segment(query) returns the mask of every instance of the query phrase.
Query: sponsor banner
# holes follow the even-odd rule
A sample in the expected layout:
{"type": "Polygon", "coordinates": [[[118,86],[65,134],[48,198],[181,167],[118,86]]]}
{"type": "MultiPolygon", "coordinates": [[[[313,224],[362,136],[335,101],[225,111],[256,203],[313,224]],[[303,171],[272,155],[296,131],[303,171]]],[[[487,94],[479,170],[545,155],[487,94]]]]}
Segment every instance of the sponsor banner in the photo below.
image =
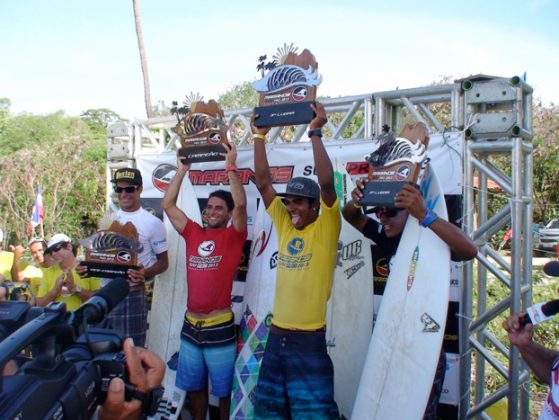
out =
{"type": "Polygon", "coordinates": [[[446,325],[443,342],[443,348],[445,352],[452,353],[459,353],[459,319],[457,314],[459,313],[459,302],[449,302],[446,325]]]}
{"type": "Polygon", "coordinates": [[[450,266],[450,284],[449,297],[449,301],[456,302],[461,302],[461,288],[460,286],[462,273],[461,266],[462,266],[460,262],[451,261],[450,266]]]}
{"type": "Polygon", "coordinates": [[[446,360],[447,364],[445,377],[441,394],[440,401],[441,404],[447,404],[457,406],[459,402],[460,380],[459,382],[460,374],[460,356],[457,354],[450,354],[446,353],[446,360]]]}
{"type": "MultiPolygon", "coordinates": [[[[279,192],[284,192],[287,183],[292,177],[305,176],[315,179],[312,148],[308,141],[290,144],[267,145],[267,154],[275,189],[279,192]]],[[[428,150],[429,156],[438,176],[445,194],[461,194],[462,170],[461,155],[463,139],[459,133],[446,133],[444,141],[442,135],[435,134],[431,136],[428,150]]],[[[142,198],[161,198],[167,186],[175,176],[177,162],[175,150],[158,153],[142,153],[136,156],[138,168],[141,172],[144,180],[142,198]]],[[[329,157],[346,163],[346,167],[353,180],[366,177],[368,172],[368,164],[363,157],[374,151],[378,146],[372,142],[358,141],[332,141],[325,144],[329,157]]],[[[189,173],[190,178],[199,200],[207,198],[210,192],[218,188],[229,190],[228,179],[223,162],[204,162],[193,164],[189,173]]],[[[260,197],[254,182],[254,172],[253,149],[249,148],[239,148],[237,162],[238,173],[247,193],[249,224],[256,212],[256,200],[260,197]]]]}

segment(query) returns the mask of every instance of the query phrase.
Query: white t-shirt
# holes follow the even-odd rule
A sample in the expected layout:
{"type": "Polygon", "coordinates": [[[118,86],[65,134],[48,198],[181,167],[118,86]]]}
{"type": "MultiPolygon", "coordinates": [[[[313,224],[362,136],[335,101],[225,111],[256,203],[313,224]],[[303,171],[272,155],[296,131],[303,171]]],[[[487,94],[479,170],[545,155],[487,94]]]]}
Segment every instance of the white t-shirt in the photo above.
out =
{"type": "Polygon", "coordinates": [[[138,264],[143,264],[146,269],[156,264],[157,259],[156,255],[167,251],[166,231],[162,221],[141,207],[140,209],[134,212],[126,212],[119,209],[117,213],[117,220],[122,224],[129,222],[133,223],[138,232],[140,242],[144,249],[138,255],[138,264]]]}
{"type": "Polygon", "coordinates": [[[559,420],[559,357],[555,359],[552,368],[550,378],[550,390],[543,408],[541,414],[540,412],[539,420],[559,420]]]}

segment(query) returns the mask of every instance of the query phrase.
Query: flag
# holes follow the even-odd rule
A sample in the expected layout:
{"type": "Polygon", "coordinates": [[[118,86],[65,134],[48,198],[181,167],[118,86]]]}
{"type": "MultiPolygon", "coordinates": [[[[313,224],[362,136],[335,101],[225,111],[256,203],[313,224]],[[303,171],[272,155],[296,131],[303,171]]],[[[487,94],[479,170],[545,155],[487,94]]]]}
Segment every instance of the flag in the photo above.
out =
{"type": "Polygon", "coordinates": [[[28,225],[28,231],[31,232],[39,225],[40,225],[43,219],[44,214],[42,196],[41,188],[39,186],[36,191],[36,199],[33,207],[31,219],[28,225]]]}

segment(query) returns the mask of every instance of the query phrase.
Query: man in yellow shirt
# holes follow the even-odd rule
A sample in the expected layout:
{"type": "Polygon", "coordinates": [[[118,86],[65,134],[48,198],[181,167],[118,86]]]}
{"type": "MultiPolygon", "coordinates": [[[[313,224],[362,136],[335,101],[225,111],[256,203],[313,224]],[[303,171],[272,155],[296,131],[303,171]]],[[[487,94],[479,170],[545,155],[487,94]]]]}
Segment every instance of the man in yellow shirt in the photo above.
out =
{"type": "Polygon", "coordinates": [[[51,256],[55,264],[43,271],[43,277],[37,295],[37,306],[45,306],[51,302],[66,302],[68,311],[73,311],[80,307],[82,303],[89,299],[100,286],[100,281],[96,278],[81,278],[75,268],[79,263],[74,254],[70,238],[64,234],[60,233],[54,235],[48,242],[45,254],[51,256]]]}
{"type": "Polygon", "coordinates": [[[21,268],[19,274],[21,280],[26,282],[30,290],[29,295],[30,298],[36,298],[43,276],[43,271],[53,265],[52,258],[45,254],[47,247],[47,242],[42,238],[36,237],[29,240],[29,250],[35,263],[25,266],[22,270],[21,268]]]}
{"type": "Polygon", "coordinates": [[[341,227],[341,218],[334,186],[333,166],[322,142],[321,129],[327,120],[324,108],[319,102],[312,106],[316,116],[310,123],[308,134],[312,145],[318,184],[309,178],[297,177],[291,179],[287,185],[285,194],[277,194],[273,187],[264,142],[268,128],[253,127],[256,184],[267,210],[275,225],[278,236],[278,260],[275,297],[272,323],[263,359],[256,391],[255,418],[307,418],[338,419],[339,415],[333,394],[333,365],[326,351],[325,328],[326,307],[331,291],[337,252],[337,242],[341,227]]]}
{"type": "Polygon", "coordinates": [[[3,231],[4,230],[0,229],[0,284],[7,280],[10,280],[15,282],[19,280],[19,263],[21,255],[23,254],[24,248],[21,246],[13,247],[15,246],[10,246],[10,251],[3,250],[3,245],[4,236],[3,231]]]}

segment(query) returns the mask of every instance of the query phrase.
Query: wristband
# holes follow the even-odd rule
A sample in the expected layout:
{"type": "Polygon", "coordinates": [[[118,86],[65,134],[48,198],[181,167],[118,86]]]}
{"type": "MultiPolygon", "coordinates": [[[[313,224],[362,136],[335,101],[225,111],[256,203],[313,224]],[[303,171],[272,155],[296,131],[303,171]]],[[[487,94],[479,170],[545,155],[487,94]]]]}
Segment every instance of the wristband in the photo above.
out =
{"type": "Polygon", "coordinates": [[[255,139],[259,139],[266,140],[266,136],[263,134],[252,134],[252,137],[255,139]]]}
{"type": "Polygon", "coordinates": [[[360,209],[364,206],[356,201],[353,201],[353,206],[356,208],[360,209]]]}
{"type": "Polygon", "coordinates": [[[232,171],[235,172],[237,171],[237,169],[236,165],[232,164],[231,164],[227,166],[226,171],[227,173],[232,171]]]}
{"type": "Polygon", "coordinates": [[[432,212],[428,210],[426,215],[424,219],[418,223],[420,224],[420,225],[426,228],[429,226],[438,219],[438,215],[434,212],[432,212]]]}
{"type": "Polygon", "coordinates": [[[321,138],[323,136],[321,128],[315,128],[317,129],[312,129],[307,132],[309,138],[311,138],[313,136],[317,136],[321,138]]]}

